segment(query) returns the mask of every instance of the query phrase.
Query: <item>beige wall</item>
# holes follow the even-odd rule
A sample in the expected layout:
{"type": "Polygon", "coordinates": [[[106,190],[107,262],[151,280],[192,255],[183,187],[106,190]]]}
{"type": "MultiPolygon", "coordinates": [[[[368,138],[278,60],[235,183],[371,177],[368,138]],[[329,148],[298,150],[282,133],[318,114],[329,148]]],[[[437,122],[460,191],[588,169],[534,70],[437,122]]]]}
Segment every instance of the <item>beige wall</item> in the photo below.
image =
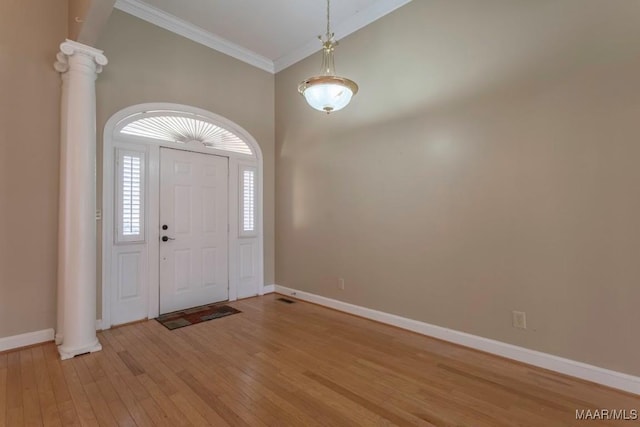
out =
{"type": "Polygon", "coordinates": [[[52,68],[59,45],[67,35],[67,1],[36,0],[22,1],[0,1],[0,80],[2,87],[0,98],[0,220],[2,235],[0,242],[0,338],[54,327],[55,321],[57,255],[57,233],[60,77],[52,68]]]}
{"type": "MultiPolygon", "coordinates": [[[[101,139],[106,121],[116,112],[131,105],[148,102],[173,102],[199,107],[230,119],[251,133],[260,145],[264,160],[264,198],[265,284],[274,284],[274,76],[259,69],[152,25],[119,11],[114,10],[98,43],[98,47],[104,50],[109,62],[97,80],[98,152],[102,152],[101,139]]],[[[101,157],[99,153],[98,166],[101,172],[101,157]]]]}
{"type": "Polygon", "coordinates": [[[91,6],[92,0],[68,0],[68,38],[74,40],[78,40],[78,36],[80,35],[84,22],[85,21],[91,6]]]}
{"type": "Polygon", "coordinates": [[[113,10],[115,0],[69,0],[68,23],[68,38],[90,46],[95,46],[96,42],[103,30],[113,10]]]}
{"type": "Polygon", "coordinates": [[[295,90],[298,82],[319,70],[318,54],[276,75],[276,283],[379,310],[639,376],[637,328],[640,323],[640,196],[639,137],[640,99],[640,31],[638,2],[596,0],[521,2],[509,0],[422,0],[413,2],[343,40],[336,53],[337,71],[360,82],[361,92],[347,109],[328,116],[309,109],[295,90]],[[511,310],[526,311],[528,330],[517,330],[511,326],[511,310]],[[337,290],[337,277],[345,278],[346,290],[337,290]]]}

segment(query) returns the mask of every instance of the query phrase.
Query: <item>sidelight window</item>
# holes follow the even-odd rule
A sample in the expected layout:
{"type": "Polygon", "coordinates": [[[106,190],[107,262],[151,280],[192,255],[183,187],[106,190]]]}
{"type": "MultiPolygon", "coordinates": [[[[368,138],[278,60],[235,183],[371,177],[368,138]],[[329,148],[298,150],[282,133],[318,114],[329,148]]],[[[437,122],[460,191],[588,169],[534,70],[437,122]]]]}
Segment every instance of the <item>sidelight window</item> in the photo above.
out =
{"type": "Polygon", "coordinates": [[[254,236],[257,230],[256,223],[256,209],[257,205],[256,196],[256,167],[240,166],[240,195],[241,207],[240,230],[240,236],[254,236]]]}
{"type": "Polygon", "coordinates": [[[116,207],[117,227],[116,243],[132,242],[140,242],[144,241],[144,179],[145,153],[118,149],[116,158],[117,182],[117,205],[116,207]]]}

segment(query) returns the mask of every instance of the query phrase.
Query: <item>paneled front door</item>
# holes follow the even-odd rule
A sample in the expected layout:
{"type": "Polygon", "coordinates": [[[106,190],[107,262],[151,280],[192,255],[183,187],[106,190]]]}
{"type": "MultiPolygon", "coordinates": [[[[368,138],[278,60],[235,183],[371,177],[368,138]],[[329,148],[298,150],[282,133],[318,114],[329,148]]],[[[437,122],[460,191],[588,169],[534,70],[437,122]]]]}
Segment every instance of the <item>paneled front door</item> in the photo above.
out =
{"type": "Polygon", "coordinates": [[[160,154],[160,314],[225,300],[229,297],[228,278],[228,159],[219,156],[162,148],[160,154]]]}

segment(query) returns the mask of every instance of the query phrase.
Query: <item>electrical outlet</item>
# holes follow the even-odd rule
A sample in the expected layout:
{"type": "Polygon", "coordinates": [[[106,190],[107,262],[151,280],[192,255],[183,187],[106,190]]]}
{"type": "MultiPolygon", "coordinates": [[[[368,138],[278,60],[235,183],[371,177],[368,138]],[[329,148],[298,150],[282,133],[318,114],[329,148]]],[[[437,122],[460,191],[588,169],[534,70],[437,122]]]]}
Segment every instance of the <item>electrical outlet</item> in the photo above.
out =
{"type": "Polygon", "coordinates": [[[100,220],[102,219],[102,215],[101,210],[96,210],[95,220],[96,218],[96,220],[100,220]]]}
{"type": "Polygon", "coordinates": [[[345,289],[345,283],[344,278],[338,278],[338,289],[343,290],[345,289]]]}
{"type": "Polygon", "coordinates": [[[512,314],[512,319],[513,327],[515,328],[522,329],[526,329],[526,313],[521,311],[513,311],[512,314]]]}

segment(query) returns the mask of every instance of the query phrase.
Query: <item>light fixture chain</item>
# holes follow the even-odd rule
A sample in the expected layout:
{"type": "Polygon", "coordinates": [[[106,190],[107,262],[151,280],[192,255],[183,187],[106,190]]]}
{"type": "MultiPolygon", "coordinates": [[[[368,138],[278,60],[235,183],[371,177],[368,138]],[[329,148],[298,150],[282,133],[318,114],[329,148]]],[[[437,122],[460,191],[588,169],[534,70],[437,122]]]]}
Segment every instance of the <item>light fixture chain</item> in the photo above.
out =
{"type": "Polygon", "coordinates": [[[327,0],[327,31],[326,33],[328,41],[331,37],[330,32],[330,0],[327,0]]]}

